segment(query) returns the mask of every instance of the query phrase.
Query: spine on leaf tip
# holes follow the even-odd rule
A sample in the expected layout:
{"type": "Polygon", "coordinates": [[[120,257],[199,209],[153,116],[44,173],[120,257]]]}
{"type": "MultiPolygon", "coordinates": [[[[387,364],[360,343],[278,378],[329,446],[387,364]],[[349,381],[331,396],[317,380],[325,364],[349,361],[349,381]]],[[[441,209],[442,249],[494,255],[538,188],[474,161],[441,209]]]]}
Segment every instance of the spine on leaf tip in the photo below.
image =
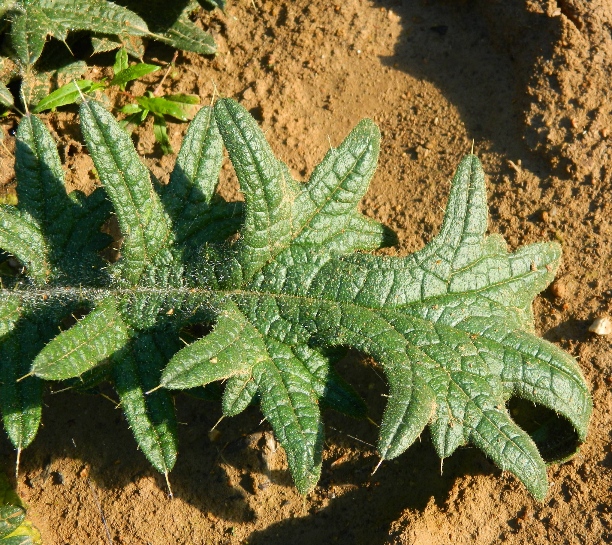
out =
{"type": "MultiPolygon", "coordinates": [[[[284,449],[297,488],[304,495],[314,488],[321,472],[324,431],[322,406],[360,417],[367,413],[362,401],[335,368],[350,347],[376,360],[388,380],[390,394],[381,423],[378,449],[382,459],[398,458],[427,428],[436,452],[443,459],[467,443],[479,448],[500,467],[515,474],[536,498],[543,499],[547,489],[546,469],[536,434],[530,435],[515,422],[506,405],[514,396],[549,408],[568,424],[576,447],[585,437],[593,406],[578,364],[570,355],[534,334],[532,299],[553,280],[561,252],[555,243],[535,243],[510,252],[501,235],[487,235],[487,207],[484,174],[479,161],[473,154],[462,159],[454,176],[441,230],[423,249],[406,257],[382,256],[371,252],[392,242],[388,229],[363,214],[359,206],[377,166],[381,135],[372,121],[362,120],[336,148],[330,149],[305,183],[294,182],[285,163],[276,158],[254,119],[236,102],[221,98],[213,108],[201,108],[188,131],[169,184],[154,187],[128,136],[99,104],[86,100],[81,106],[82,132],[104,189],[96,198],[67,198],[59,189],[63,180],[54,145],[43,125],[32,118],[24,125],[18,150],[23,198],[17,207],[0,207],[0,247],[16,256],[26,269],[0,285],[0,359],[3,365],[0,398],[5,426],[14,445],[21,450],[31,441],[40,420],[42,382],[99,374],[112,381],[138,445],[156,469],[167,476],[175,462],[177,450],[176,419],[170,390],[200,389],[211,382],[223,383],[222,408],[225,416],[235,415],[256,402],[284,449]],[[123,238],[120,259],[98,275],[85,274],[86,267],[65,269],[73,275],[55,273],[66,256],[57,248],[72,245],[70,256],[81,256],[78,235],[58,232],[39,195],[53,194],[71,206],[71,228],[97,231],[109,210],[97,207],[106,194],[115,210],[123,238]],[[215,193],[225,145],[245,199],[244,204],[228,203],[215,193]],[[92,310],[75,324],[69,316],[76,311],[92,310]],[[45,160],[53,176],[39,175],[45,160]],[[95,209],[97,220],[84,221],[95,209]]],[[[87,247],[96,258],[100,240],[87,247]]]]}

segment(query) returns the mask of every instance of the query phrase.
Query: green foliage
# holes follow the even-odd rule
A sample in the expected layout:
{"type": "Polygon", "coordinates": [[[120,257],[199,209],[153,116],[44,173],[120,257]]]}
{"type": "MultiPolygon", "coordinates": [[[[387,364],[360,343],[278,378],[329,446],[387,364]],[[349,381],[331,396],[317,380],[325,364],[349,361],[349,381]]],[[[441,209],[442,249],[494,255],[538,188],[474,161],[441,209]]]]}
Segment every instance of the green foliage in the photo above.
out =
{"type": "Polygon", "coordinates": [[[0,8],[0,34],[6,35],[6,56],[0,57],[0,104],[12,107],[14,100],[5,84],[14,79],[24,80],[21,89],[23,101],[32,108],[48,94],[51,81],[67,82],[83,74],[86,63],[72,59],[66,46],[59,55],[55,52],[46,59],[43,51],[49,37],[65,43],[70,32],[83,31],[90,33],[93,53],[105,52],[123,47],[133,56],[141,58],[144,51],[143,39],[157,40],[179,49],[208,55],[216,53],[216,46],[211,35],[205,32],[192,22],[189,17],[200,5],[206,9],[224,8],[224,2],[216,0],[177,2],[157,2],[134,0],[125,3],[130,7],[124,7],[107,0],[5,0],[0,8]]]}
{"type": "Polygon", "coordinates": [[[42,545],[40,533],[26,518],[26,506],[12,488],[6,476],[0,473],[0,545],[42,545]]]}
{"type": "MultiPolygon", "coordinates": [[[[187,121],[193,118],[195,111],[194,106],[199,103],[199,98],[194,95],[181,94],[157,96],[148,90],[144,96],[131,96],[135,102],[122,107],[118,110],[128,116],[120,123],[126,129],[145,122],[149,114],[153,115],[154,123],[154,132],[156,140],[160,145],[163,153],[173,153],[167,133],[165,116],[170,116],[179,121],[187,121]]],[[[139,63],[129,66],[127,50],[122,47],[117,53],[114,65],[114,76],[109,83],[86,80],[72,81],[60,87],[41,100],[33,110],[33,114],[80,102],[84,95],[92,95],[99,90],[105,90],[114,85],[118,86],[124,92],[127,84],[145,75],[158,71],[161,66],[144,63],[139,63]]]]}
{"type": "Polygon", "coordinates": [[[82,133],[103,186],[88,197],[65,193],[59,159],[49,133],[36,117],[24,117],[18,132],[17,167],[19,204],[0,208],[0,247],[18,259],[25,269],[3,277],[0,293],[0,352],[4,425],[17,450],[30,444],[41,417],[42,382],[82,377],[86,383],[102,365],[112,368],[111,379],[140,448],[156,469],[168,476],[176,458],[176,425],[171,392],[179,389],[214,398],[210,385],[223,380],[222,408],[225,415],[236,415],[256,400],[285,450],[297,488],[305,494],[318,483],[324,439],[321,406],[326,406],[358,416],[366,414],[363,402],[333,368],[347,346],[374,357],[384,369],[389,385],[389,400],[382,419],[378,449],[382,460],[398,457],[428,428],[437,453],[444,459],[465,443],[477,446],[500,467],[515,474],[538,500],[547,490],[546,466],[532,437],[512,420],[506,403],[519,397],[559,413],[573,429],[573,448],[585,438],[592,407],[589,392],[576,362],[558,347],[534,335],[531,300],[553,280],[561,253],[557,243],[535,243],[510,253],[500,235],[486,236],[487,214],[484,174],[476,156],[463,158],[455,175],[441,231],[423,249],[407,257],[381,257],[369,252],[396,241],[390,230],[360,213],[358,207],[377,166],[380,134],[372,121],[362,120],[338,148],[330,149],[305,184],[294,181],[286,165],[276,158],[251,115],[234,101],[222,99],[212,108],[202,108],[189,127],[168,186],[154,184],[125,133],[111,115],[93,100],[80,106],[82,133]],[[103,264],[98,252],[106,243],[98,229],[109,213],[109,200],[124,235],[118,262],[103,264]],[[225,145],[246,203],[227,203],[215,193],[225,145]],[[57,335],[57,329],[76,309],[87,315],[57,335]],[[213,329],[200,339],[189,335],[199,323],[213,329]]]}

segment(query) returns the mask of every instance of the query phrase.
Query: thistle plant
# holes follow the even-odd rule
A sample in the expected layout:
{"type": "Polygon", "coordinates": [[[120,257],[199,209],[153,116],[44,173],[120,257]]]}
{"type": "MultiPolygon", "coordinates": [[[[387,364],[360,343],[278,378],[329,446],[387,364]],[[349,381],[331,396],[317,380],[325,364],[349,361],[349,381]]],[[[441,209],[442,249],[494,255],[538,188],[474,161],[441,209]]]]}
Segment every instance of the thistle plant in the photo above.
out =
{"type": "Polygon", "coordinates": [[[84,101],[80,107],[82,133],[103,187],[86,197],[76,192],[66,194],[56,146],[43,124],[36,116],[24,116],[17,134],[16,162],[18,205],[0,207],[0,247],[21,264],[2,276],[0,319],[1,402],[5,428],[18,453],[32,442],[39,424],[45,381],[79,380],[87,384],[100,375],[111,381],[139,446],[156,469],[167,476],[176,461],[177,443],[172,394],[223,380],[222,411],[234,416],[256,401],[286,452],[289,467],[299,492],[306,494],[319,480],[324,440],[321,407],[326,406],[360,416],[367,408],[333,367],[347,346],[373,357],[383,367],[390,389],[377,447],[381,461],[401,455],[428,428],[436,452],[443,459],[468,442],[480,449],[500,467],[515,474],[535,497],[542,500],[547,490],[546,466],[532,438],[512,420],[506,404],[510,398],[523,398],[557,412],[573,427],[578,442],[585,438],[592,406],[589,392],[574,358],[535,334],[531,300],[552,281],[561,255],[557,243],[535,243],[509,253],[502,236],[488,235],[484,172],[474,154],[462,159],[454,177],[441,231],[422,250],[405,257],[384,257],[370,252],[395,240],[389,230],[357,210],[377,165],[380,135],[373,121],[363,119],[337,148],[330,149],[305,184],[293,180],[287,166],[276,158],[249,112],[230,99],[220,99],[213,108],[202,108],[190,125],[167,186],[158,184],[139,160],[129,138],[107,111],[94,101],[84,101]],[[244,195],[244,204],[227,202],[215,194],[225,146],[244,195]],[[99,253],[109,242],[99,230],[113,208],[123,235],[118,262],[104,263],[99,253]],[[185,345],[180,339],[197,324],[206,324],[211,332],[185,345]]]}

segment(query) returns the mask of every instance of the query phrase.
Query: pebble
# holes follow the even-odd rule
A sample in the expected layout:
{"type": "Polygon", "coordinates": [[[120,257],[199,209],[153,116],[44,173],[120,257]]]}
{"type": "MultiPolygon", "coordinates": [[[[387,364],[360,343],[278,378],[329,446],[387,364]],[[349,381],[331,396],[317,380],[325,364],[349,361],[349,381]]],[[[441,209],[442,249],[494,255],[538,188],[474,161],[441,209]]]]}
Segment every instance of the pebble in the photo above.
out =
{"type": "Polygon", "coordinates": [[[603,316],[595,319],[589,328],[589,331],[594,333],[598,335],[608,335],[612,333],[612,320],[607,316],[603,316]]]}
{"type": "Polygon", "coordinates": [[[555,281],[551,286],[551,292],[554,296],[558,298],[565,299],[567,295],[567,289],[565,285],[560,281],[555,281]]]}

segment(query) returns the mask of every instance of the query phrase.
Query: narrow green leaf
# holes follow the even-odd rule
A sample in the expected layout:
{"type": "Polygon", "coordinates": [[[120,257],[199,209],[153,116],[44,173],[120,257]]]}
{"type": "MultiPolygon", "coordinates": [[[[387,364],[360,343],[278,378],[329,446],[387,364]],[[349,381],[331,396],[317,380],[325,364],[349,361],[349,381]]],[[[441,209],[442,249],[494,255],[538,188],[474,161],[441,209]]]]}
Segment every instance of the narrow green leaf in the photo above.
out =
{"type": "MultiPolygon", "coordinates": [[[[229,207],[220,199],[211,207],[211,203],[217,185],[223,157],[222,142],[211,107],[203,107],[190,124],[184,139],[168,184],[162,187],[161,196],[165,208],[172,220],[178,244],[188,243],[195,245],[207,242],[205,229],[209,226],[215,231],[227,235],[222,227],[225,222],[218,212],[229,207]]],[[[230,230],[237,231],[237,223],[242,221],[242,214],[238,213],[235,222],[231,222],[232,213],[237,214],[236,206],[232,204],[230,214],[230,230]]],[[[215,240],[221,242],[224,238],[215,240]]]]}
{"type": "Polygon", "coordinates": [[[229,99],[220,99],[215,106],[215,115],[222,137],[235,169],[246,204],[245,222],[238,245],[238,258],[245,272],[245,277],[250,278],[275,256],[289,245],[291,233],[291,209],[296,191],[293,181],[289,179],[288,171],[274,156],[263,134],[249,113],[235,102],[229,99]]]}
{"type": "Polygon", "coordinates": [[[37,66],[36,70],[29,70],[24,72],[20,90],[20,94],[31,110],[42,100],[48,96],[51,92],[57,88],[82,78],[88,67],[84,60],[75,61],[63,44],[58,46],[56,42],[52,42],[51,44],[47,45],[47,49],[55,49],[56,47],[62,47],[60,51],[49,51],[48,56],[52,58],[57,56],[55,63],[47,68],[43,65],[37,66]]]}
{"type": "Polygon", "coordinates": [[[173,154],[174,152],[171,146],[170,141],[168,137],[167,130],[167,126],[164,117],[156,114],[153,115],[154,123],[154,133],[156,141],[160,144],[161,149],[163,154],[173,154]]]}
{"type": "Polygon", "coordinates": [[[27,212],[38,224],[48,237],[58,231],[65,232],[65,228],[60,226],[62,217],[66,214],[66,190],[64,182],[64,175],[55,141],[42,121],[35,116],[23,116],[17,131],[17,144],[15,170],[18,183],[17,189],[19,208],[27,212]]]}
{"type": "Polygon", "coordinates": [[[118,110],[122,113],[129,114],[135,114],[140,113],[142,112],[142,108],[137,104],[126,104],[118,110]]]}
{"type": "Polygon", "coordinates": [[[26,272],[36,284],[41,285],[45,283],[49,274],[49,266],[47,262],[47,250],[41,232],[32,220],[26,218],[13,207],[3,204],[0,208],[0,248],[14,255],[26,268],[26,272]]]}
{"type": "Polygon", "coordinates": [[[113,73],[115,77],[121,72],[127,69],[129,65],[128,60],[128,53],[126,49],[122,47],[117,52],[115,57],[115,61],[113,65],[113,73]]]}
{"type": "MultiPolygon", "coordinates": [[[[116,73],[112,80],[110,81],[110,85],[116,85],[123,86],[128,82],[139,78],[147,74],[155,72],[159,70],[161,66],[143,63],[139,63],[128,67],[116,73]]],[[[121,50],[125,52],[125,49],[121,50]]]]}
{"type": "Polygon", "coordinates": [[[0,105],[7,107],[11,107],[14,103],[14,99],[11,92],[8,88],[4,83],[0,82],[0,105]]]}
{"type": "Polygon", "coordinates": [[[82,95],[90,92],[102,86],[94,84],[92,80],[80,80],[71,82],[57,89],[41,100],[32,111],[36,113],[66,105],[77,103],[82,95]]]}
{"type": "Polygon", "coordinates": [[[273,346],[270,351],[275,353],[274,363],[269,359],[254,366],[253,375],[261,394],[261,409],[266,418],[270,422],[279,441],[286,451],[289,466],[297,488],[301,494],[306,494],[314,488],[320,476],[323,433],[316,397],[310,389],[309,381],[299,366],[295,365],[295,360],[286,357],[281,350],[276,351],[273,346]]]}
{"type": "Polygon", "coordinates": [[[136,285],[146,264],[153,264],[156,256],[163,250],[169,248],[172,242],[169,221],[151,184],[149,172],[139,160],[129,137],[110,114],[95,102],[86,101],[81,106],[82,129],[85,140],[89,148],[99,176],[114,206],[121,229],[125,237],[122,248],[122,258],[120,262],[125,272],[125,280],[136,285]]]}
{"type": "Polygon", "coordinates": [[[19,452],[31,444],[35,437],[40,426],[42,411],[42,390],[43,382],[36,377],[29,377],[17,382],[27,370],[27,366],[21,365],[22,362],[4,360],[1,365],[4,383],[0,385],[0,408],[2,412],[4,427],[11,442],[19,452]]]}
{"type": "Polygon", "coordinates": [[[200,103],[200,99],[197,95],[179,94],[172,95],[165,95],[164,98],[170,101],[192,105],[196,105],[200,103]]]}
{"type": "Polygon", "coordinates": [[[186,389],[207,384],[213,381],[228,378],[235,374],[240,373],[265,357],[265,348],[261,343],[260,336],[235,305],[229,301],[224,307],[219,314],[215,328],[211,333],[180,350],[168,363],[162,374],[161,385],[166,388],[173,389],[186,389]]]}
{"type": "MultiPolygon", "coordinates": [[[[293,245],[301,244],[319,246],[329,245],[333,240],[336,252],[346,253],[363,248],[363,223],[369,220],[364,219],[347,232],[347,228],[361,215],[356,216],[357,206],[367,190],[371,178],[376,168],[380,145],[380,132],[371,120],[362,120],[337,149],[330,149],[323,160],[315,169],[310,179],[293,203],[293,245]]],[[[383,229],[379,229],[379,234],[374,240],[379,243],[383,229]]]]}
{"type": "Polygon", "coordinates": [[[433,416],[436,399],[434,391],[423,379],[411,370],[408,365],[401,366],[388,366],[387,375],[390,379],[389,388],[389,398],[382,421],[378,443],[378,451],[382,459],[392,459],[404,452],[420,435],[433,416]]]}
{"type": "Polygon", "coordinates": [[[140,448],[156,470],[167,476],[174,466],[177,454],[177,427],[172,399],[167,391],[159,390],[145,395],[145,391],[152,389],[159,382],[159,371],[164,361],[161,351],[156,345],[151,335],[144,334],[132,341],[132,345],[113,356],[114,366],[113,370],[116,388],[120,398],[121,406],[136,440],[140,448]]]}
{"type": "Polygon", "coordinates": [[[548,488],[546,472],[546,467],[535,445],[529,436],[514,423],[505,412],[490,409],[483,412],[476,422],[470,426],[473,430],[470,435],[471,441],[482,450],[503,470],[507,470],[518,476],[535,498],[541,501],[545,498],[548,488]]]}
{"type": "Polygon", "coordinates": [[[188,121],[193,117],[194,113],[192,105],[181,102],[169,100],[165,97],[150,97],[142,96],[140,97],[136,97],[136,100],[141,107],[161,116],[168,115],[182,121],[188,121]]]}
{"type": "Polygon", "coordinates": [[[20,321],[9,335],[3,337],[0,343],[0,371],[2,378],[0,385],[0,408],[2,415],[4,427],[12,444],[19,452],[31,444],[35,437],[40,425],[42,409],[42,389],[43,383],[38,377],[30,377],[20,380],[29,370],[29,364],[33,355],[38,351],[44,338],[37,323],[27,317],[20,321]]]}
{"type": "Polygon", "coordinates": [[[47,380],[61,380],[79,376],[99,364],[105,359],[120,349],[128,342],[130,334],[128,326],[124,323],[118,310],[113,295],[103,301],[89,314],[69,329],[61,333],[42,350],[35,359],[32,365],[31,373],[47,380]]]}
{"type": "MultiPolygon", "coordinates": [[[[20,123],[17,133],[15,170],[18,184],[19,209],[24,210],[33,217],[46,237],[51,250],[49,258],[55,273],[77,274],[77,270],[89,278],[92,274],[92,267],[100,267],[102,263],[97,253],[108,244],[108,237],[99,232],[100,227],[110,214],[110,209],[104,195],[104,191],[96,190],[88,198],[76,190],[67,196],[62,168],[55,141],[44,124],[35,116],[24,116],[20,123]]],[[[86,280],[82,276],[79,281],[86,280]]]]}

